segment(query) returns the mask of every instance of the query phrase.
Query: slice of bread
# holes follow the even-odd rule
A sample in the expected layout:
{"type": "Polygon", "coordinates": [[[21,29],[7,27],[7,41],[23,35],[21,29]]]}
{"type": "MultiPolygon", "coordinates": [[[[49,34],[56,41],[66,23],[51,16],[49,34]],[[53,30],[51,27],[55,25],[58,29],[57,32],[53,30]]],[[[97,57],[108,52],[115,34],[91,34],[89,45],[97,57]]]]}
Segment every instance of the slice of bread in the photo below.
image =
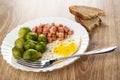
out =
{"type": "Polygon", "coordinates": [[[75,16],[75,20],[81,24],[86,28],[88,32],[91,32],[95,27],[100,26],[101,22],[101,19],[99,17],[95,17],[88,20],[83,19],[79,18],[81,17],[75,16]]]}
{"type": "Polygon", "coordinates": [[[69,10],[73,15],[78,16],[83,19],[90,19],[94,17],[101,16],[105,16],[105,12],[102,10],[97,8],[85,6],[81,6],[75,5],[74,6],[70,6],[69,9],[69,10]]]}

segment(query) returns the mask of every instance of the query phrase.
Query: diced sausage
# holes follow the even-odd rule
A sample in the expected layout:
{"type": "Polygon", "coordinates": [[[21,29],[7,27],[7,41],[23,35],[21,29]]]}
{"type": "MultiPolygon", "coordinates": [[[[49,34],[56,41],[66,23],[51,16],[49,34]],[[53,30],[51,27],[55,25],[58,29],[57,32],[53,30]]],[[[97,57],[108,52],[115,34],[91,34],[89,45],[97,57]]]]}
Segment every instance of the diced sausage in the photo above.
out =
{"type": "Polygon", "coordinates": [[[49,33],[55,34],[54,29],[53,31],[52,26],[49,31],[51,32],[49,33]]]}
{"type": "Polygon", "coordinates": [[[58,40],[62,41],[63,40],[65,39],[63,38],[58,38],[58,40]]]}
{"type": "Polygon", "coordinates": [[[44,34],[47,38],[47,33],[45,32],[41,33],[44,34]]]}
{"type": "Polygon", "coordinates": [[[51,26],[55,26],[55,25],[54,21],[52,24],[51,22],[51,26]]]}
{"type": "Polygon", "coordinates": [[[49,27],[47,26],[46,25],[43,29],[43,33],[48,33],[49,31],[49,27]]]}
{"type": "Polygon", "coordinates": [[[65,32],[64,35],[65,38],[69,35],[65,32]]]}
{"type": "Polygon", "coordinates": [[[72,35],[73,34],[73,30],[70,30],[67,26],[63,26],[62,24],[57,25],[54,23],[50,23],[52,24],[40,24],[39,26],[35,26],[32,30],[32,31],[37,33],[40,34],[44,34],[46,37],[49,43],[58,39],[60,40],[60,41],[65,39],[68,35],[72,35]]]}
{"type": "Polygon", "coordinates": [[[61,27],[63,27],[63,25],[61,24],[58,25],[61,27]]]}
{"type": "Polygon", "coordinates": [[[43,28],[45,25],[46,24],[42,24],[42,23],[38,26],[43,28]]]}
{"type": "Polygon", "coordinates": [[[59,34],[58,32],[58,37],[60,38],[64,38],[64,33],[60,32],[59,34]]]}
{"type": "Polygon", "coordinates": [[[59,37],[59,32],[56,32],[56,36],[59,37]]]}
{"type": "Polygon", "coordinates": [[[56,35],[52,35],[52,39],[53,41],[57,40],[57,36],[56,35]]]}
{"type": "Polygon", "coordinates": [[[47,37],[51,37],[52,35],[53,34],[49,32],[47,35],[47,37]]]}
{"type": "Polygon", "coordinates": [[[73,30],[70,30],[68,33],[68,35],[72,35],[73,34],[73,30]]]}
{"type": "Polygon", "coordinates": [[[35,26],[32,30],[32,32],[37,32],[37,26],[35,26]]]}
{"type": "Polygon", "coordinates": [[[49,43],[53,41],[51,37],[47,37],[47,40],[49,43]]]}
{"type": "Polygon", "coordinates": [[[64,32],[64,28],[62,27],[58,27],[58,32],[64,32]]]}
{"type": "Polygon", "coordinates": [[[66,26],[63,27],[65,32],[68,32],[70,29],[66,26]]]}
{"type": "Polygon", "coordinates": [[[50,31],[50,33],[55,34],[57,30],[58,29],[54,26],[53,26],[49,29],[50,31]]]}
{"type": "Polygon", "coordinates": [[[50,27],[52,28],[55,33],[56,33],[57,29],[57,27],[55,26],[50,27]]]}
{"type": "Polygon", "coordinates": [[[38,27],[37,28],[37,33],[40,34],[43,32],[43,28],[40,26],[38,27]]]}

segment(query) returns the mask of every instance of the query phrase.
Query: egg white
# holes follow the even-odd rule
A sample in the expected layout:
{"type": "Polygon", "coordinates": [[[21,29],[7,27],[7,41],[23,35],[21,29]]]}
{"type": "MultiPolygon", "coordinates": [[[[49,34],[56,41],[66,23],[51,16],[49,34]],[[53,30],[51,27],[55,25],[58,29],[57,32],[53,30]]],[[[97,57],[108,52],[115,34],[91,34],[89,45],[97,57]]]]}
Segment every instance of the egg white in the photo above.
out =
{"type": "MultiPolygon", "coordinates": [[[[63,56],[58,55],[54,53],[54,47],[60,43],[61,42],[57,40],[51,43],[48,43],[47,45],[47,49],[43,54],[41,60],[48,60],[58,58],[63,56]]],[[[69,42],[74,42],[76,44],[77,48],[78,49],[79,49],[81,41],[81,40],[80,36],[76,36],[73,35],[69,36],[65,39],[62,41],[66,41],[65,40],[69,42]]]]}

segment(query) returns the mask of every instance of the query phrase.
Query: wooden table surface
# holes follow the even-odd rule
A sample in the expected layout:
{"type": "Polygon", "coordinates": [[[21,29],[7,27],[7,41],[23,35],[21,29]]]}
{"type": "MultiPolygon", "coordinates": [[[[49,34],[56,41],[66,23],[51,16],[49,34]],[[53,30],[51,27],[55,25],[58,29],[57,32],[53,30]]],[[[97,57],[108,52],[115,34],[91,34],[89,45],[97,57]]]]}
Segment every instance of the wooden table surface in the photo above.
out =
{"type": "MultiPolygon", "coordinates": [[[[51,17],[49,16],[58,17],[64,17],[69,19],[74,20],[74,16],[73,15],[69,13],[68,6],[76,4],[83,5],[85,5],[97,7],[102,9],[106,11],[106,16],[102,18],[103,23],[100,27],[96,28],[90,36],[90,44],[88,48],[88,51],[108,46],[115,45],[120,45],[120,0],[0,0],[0,43],[1,45],[2,41],[9,31],[10,31],[15,28],[18,24],[22,24],[25,22],[43,17],[51,17]]],[[[39,73],[31,72],[27,72],[15,69],[8,64],[7,64],[5,60],[4,61],[1,54],[0,57],[0,80],[120,80],[120,49],[117,49],[117,50],[108,54],[97,55],[87,56],[83,56],[72,64],[58,70],[56,70],[49,72],[37,72],[39,73]]]]}

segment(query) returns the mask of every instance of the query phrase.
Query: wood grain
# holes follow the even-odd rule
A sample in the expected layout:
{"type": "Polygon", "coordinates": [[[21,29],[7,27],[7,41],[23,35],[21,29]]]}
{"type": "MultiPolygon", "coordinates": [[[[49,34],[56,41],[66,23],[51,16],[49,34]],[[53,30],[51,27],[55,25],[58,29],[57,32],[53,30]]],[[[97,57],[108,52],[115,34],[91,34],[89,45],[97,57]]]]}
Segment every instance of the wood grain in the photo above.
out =
{"type": "MultiPolygon", "coordinates": [[[[120,0],[47,0],[0,0],[0,44],[2,44],[2,41],[8,32],[15,28],[18,24],[23,24],[24,22],[43,17],[48,17],[52,16],[57,17],[64,17],[69,19],[74,20],[74,16],[73,15],[69,13],[68,6],[76,4],[83,5],[85,5],[97,7],[102,9],[105,10],[105,11],[107,15],[106,16],[102,18],[103,22],[101,26],[95,29],[93,33],[90,36],[90,44],[87,51],[91,50],[108,46],[115,45],[120,45],[120,26],[119,28],[120,22],[120,0]]],[[[32,72],[27,72],[19,70],[16,69],[12,67],[3,60],[2,55],[0,55],[0,80],[120,80],[120,54],[120,49],[117,49],[117,50],[111,53],[107,54],[90,56],[83,56],[79,59],[73,63],[61,69],[48,72],[45,73],[43,72],[36,73],[32,72]]]]}

